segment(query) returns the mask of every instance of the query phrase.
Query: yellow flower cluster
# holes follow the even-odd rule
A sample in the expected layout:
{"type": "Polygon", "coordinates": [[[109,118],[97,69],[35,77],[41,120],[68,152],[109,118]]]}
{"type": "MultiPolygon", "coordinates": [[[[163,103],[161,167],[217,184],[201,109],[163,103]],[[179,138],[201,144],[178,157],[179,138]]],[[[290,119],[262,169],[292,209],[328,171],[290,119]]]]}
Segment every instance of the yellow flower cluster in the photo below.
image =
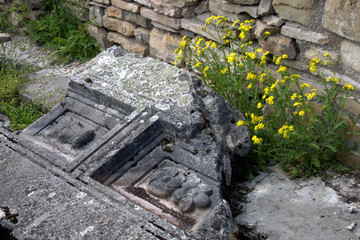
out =
{"type": "Polygon", "coordinates": [[[222,16],[213,16],[208,18],[207,18],[205,22],[205,26],[209,25],[216,21],[216,25],[224,24],[228,21],[230,20],[222,16]]]}
{"type": "Polygon", "coordinates": [[[287,68],[284,66],[280,66],[277,71],[277,73],[282,73],[286,72],[287,68]]]}
{"type": "Polygon", "coordinates": [[[287,123],[281,127],[278,131],[279,134],[282,134],[282,137],[285,138],[289,138],[288,133],[289,132],[295,131],[294,130],[294,126],[290,125],[287,125],[287,123]]]}
{"type": "Polygon", "coordinates": [[[258,138],[255,134],[252,138],[253,144],[259,144],[264,140],[262,138],[258,138]]]}
{"type": "Polygon", "coordinates": [[[350,85],[352,84],[346,83],[343,87],[345,90],[347,88],[349,90],[355,90],[354,86],[350,85]]]}
{"type": "Polygon", "coordinates": [[[318,69],[318,64],[320,61],[320,60],[316,58],[312,58],[314,59],[310,60],[310,62],[308,66],[309,70],[313,73],[318,69]]]}

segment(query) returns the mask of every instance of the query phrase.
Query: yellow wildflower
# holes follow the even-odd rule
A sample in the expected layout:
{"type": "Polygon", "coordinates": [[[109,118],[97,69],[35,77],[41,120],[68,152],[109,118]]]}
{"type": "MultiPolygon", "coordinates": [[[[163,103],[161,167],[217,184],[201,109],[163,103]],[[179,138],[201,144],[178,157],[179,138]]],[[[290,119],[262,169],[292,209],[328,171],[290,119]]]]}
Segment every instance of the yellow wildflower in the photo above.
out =
{"type": "Polygon", "coordinates": [[[249,89],[251,89],[253,85],[251,84],[250,84],[246,87],[249,89]]]}
{"type": "Polygon", "coordinates": [[[288,55],[284,54],[282,56],[283,59],[287,59],[288,57],[288,55]]]}
{"type": "Polygon", "coordinates": [[[254,127],[255,132],[256,131],[264,128],[266,126],[262,123],[260,123],[254,127]]]}
{"type": "Polygon", "coordinates": [[[211,48],[216,48],[216,43],[214,41],[211,45],[211,48]]]}
{"type": "Polygon", "coordinates": [[[328,57],[329,56],[329,52],[326,52],[324,55],[324,57],[328,57]]]}
{"type": "Polygon", "coordinates": [[[349,90],[355,90],[354,86],[350,85],[352,84],[347,83],[343,86],[344,90],[346,88],[349,90]]]}
{"type": "Polygon", "coordinates": [[[233,53],[231,54],[226,56],[229,63],[233,62],[235,58],[236,54],[237,53],[233,53]]]}
{"type": "Polygon", "coordinates": [[[310,84],[306,83],[305,83],[301,85],[302,90],[303,89],[307,87],[308,88],[312,87],[311,86],[310,84]]]}
{"type": "Polygon", "coordinates": [[[263,106],[261,102],[260,101],[257,105],[257,109],[258,107],[259,109],[263,107],[263,106]]]}
{"type": "Polygon", "coordinates": [[[228,72],[228,69],[226,67],[224,68],[221,70],[220,69],[221,74],[224,74],[228,72]]]}
{"type": "Polygon", "coordinates": [[[255,134],[252,138],[254,144],[258,144],[261,143],[263,139],[262,138],[258,138],[255,134]]]}
{"type": "Polygon", "coordinates": [[[284,66],[280,66],[277,71],[277,73],[283,73],[288,69],[284,66]]]}
{"type": "Polygon", "coordinates": [[[241,120],[240,119],[237,123],[237,127],[238,125],[239,127],[243,125],[244,125],[245,122],[241,120]]]}
{"type": "Polygon", "coordinates": [[[305,114],[305,112],[304,111],[300,111],[299,114],[300,116],[304,116],[305,114]]]}

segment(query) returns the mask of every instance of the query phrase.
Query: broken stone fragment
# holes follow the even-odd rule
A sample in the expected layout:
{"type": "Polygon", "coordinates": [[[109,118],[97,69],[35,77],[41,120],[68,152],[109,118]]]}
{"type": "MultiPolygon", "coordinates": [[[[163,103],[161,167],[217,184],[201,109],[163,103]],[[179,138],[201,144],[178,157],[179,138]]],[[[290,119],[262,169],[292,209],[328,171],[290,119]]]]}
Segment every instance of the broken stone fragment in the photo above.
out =
{"type": "Polygon", "coordinates": [[[346,227],[349,231],[353,231],[357,225],[357,223],[356,222],[352,222],[351,224],[346,227]]]}
{"type": "Polygon", "coordinates": [[[272,53],[277,55],[278,56],[285,54],[287,55],[289,59],[293,59],[296,57],[297,53],[296,45],[294,40],[290,38],[280,35],[273,35],[275,36],[270,36],[267,38],[263,47],[264,50],[267,50],[272,53]]]}

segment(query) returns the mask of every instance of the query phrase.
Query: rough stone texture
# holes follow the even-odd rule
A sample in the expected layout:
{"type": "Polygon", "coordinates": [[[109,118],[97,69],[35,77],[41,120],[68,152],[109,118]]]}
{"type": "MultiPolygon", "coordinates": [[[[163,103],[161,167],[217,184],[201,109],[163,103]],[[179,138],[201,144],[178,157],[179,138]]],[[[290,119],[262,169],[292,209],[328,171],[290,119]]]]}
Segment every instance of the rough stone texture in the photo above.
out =
{"type": "Polygon", "coordinates": [[[306,41],[311,42],[322,45],[326,44],[329,40],[328,41],[328,36],[320,33],[315,32],[300,28],[292,27],[284,25],[284,26],[281,27],[281,33],[282,35],[297,39],[306,41]]]}
{"type": "Polygon", "coordinates": [[[215,8],[225,12],[234,13],[236,14],[245,13],[249,14],[251,17],[256,18],[258,17],[258,13],[257,12],[258,6],[245,6],[234,4],[225,3],[220,0],[216,0],[211,8],[215,8]]]}
{"type": "Polygon", "coordinates": [[[162,14],[167,16],[172,17],[178,18],[181,17],[182,13],[182,9],[178,7],[176,7],[168,3],[166,3],[160,0],[150,0],[151,5],[153,9],[156,13],[162,14]]]}
{"type": "Polygon", "coordinates": [[[191,18],[195,17],[195,12],[194,14],[195,6],[190,6],[192,7],[187,7],[183,9],[182,13],[182,17],[187,18],[191,18]]]}
{"type": "Polygon", "coordinates": [[[103,23],[102,19],[104,15],[104,9],[100,7],[95,6],[91,6],[89,9],[89,19],[92,24],[97,26],[99,27],[103,27],[103,23]]]}
{"type": "Polygon", "coordinates": [[[267,25],[279,27],[285,22],[277,16],[275,15],[268,15],[270,16],[265,16],[259,19],[263,21],[267,24],[267,25]]]}
{"type": "Polygon", "coordinates": [[[176,29],[180,29],[181,27],[181,20],[179,19],[171,18],[164,15],[159,14],[150,9],[143,7],[140,12],[141,16],[143,16],[143,17],[159,23],[170,27],[176,29]]]}
{"type": "Polygon", "coordinates": [[[168,33],[162,30],[155,28],[151,31],[150,36],[150,54],[156,58],[160,59],[166,62],[172,63],[176,61],[177,54],[174,53],[175,49],[179,46],[182,39],[180,35],[168,33]]]}
{"type": "Polygon", "coordinates": [[[163,2],[167,3],[176,7],[183,8],[183,7],[192,6],[197,4],[199,0],[163,0],[163,2]]]}
{"type": "MultiPolygon", "coordinates": [[[[246,195],[247,203],[243,204],[243,213],[236,217],[236,222],[251,228],[256,228],[256,232],[267,236],[268,239],[277,239],[282,240],[295,238],[304,239],[317,239],[321,240],[334,239],[357,239],[360,234],[360,228],[350,231],[345,228],[352,222],[358,222],[359,217],[359,213],[351,214],[348,209],[356,205],[344,203],[333,189],[328,186],[319,178],[313,178],[306,181],[300,180],[291,181],[278,166],[269,168],[271,174],[263,174],[256,178],[247,186],[254,190],[246,195]]],[[[346,188],[340,184],[342,180],[333,179],[338,182],[339,189],[348,189],[354,194],[358,194],[356,187],[346,188]]]]}
{"type": "Polygon", "coordinates": [[[196,19],[201,21],[203,24],[204,26],[206,21],[209,17],[215,16],[217,16],[209,12],[206,12],[198,15],[196,15],[196,19]]]}
{"type": "Polygon", "coordinates": [[[313,0],[301,0],[297,1],[287,0],[273,0],[273,6],[276,12],[279,16],[280,18],[292,21],[298,22],[304,25],[306,25],[310,24],[313,18],[314,12],[312,8],[313,4],[313,0]]]}
{"type": "Polygon", "coordinates": [[[151,5],[150,0],[133,0],[136,2],[140,4],[148,7],[151,8],[151,5]]]}
{"type": "Polygon", "coordinates": [[[120,34],[119,33],[109,32],[107,38],[108,41],[113,42],[119,44],[125,49],[131,52],[133,52],[142,56],[147,56],[149,53],[149,46],[141,43],[137,43],[134,38],[130,38],[120,34]]]}
{"type": "Polygon", "coordinates": [[[323,20],[323,26],[328,30],[351,40],[360,41],[360,1],[342,0],[327,0],[326,2],[324,15],[323,20]]]}
{"type": "Polygon", "coordinates": [[[275,11],[272,5],[272,0],[261,0],[259,5],[258,8],[258,15],[261,16],[267,15],[275,13],[275,11]]]}
{"type": "Polygon", "coordinates": [[[157,28],[173,33],[180,33],[180,30],[178,29],[174,29],[165,25],[161,24],[157,22],[152,21],[151,24],[156,28],[157,28]]]}
{"type": "Polygon", "coordinates": [[[358,54],[360,50],[360,46],[352,43],[352,42],[346,40],[342,42],[340,48],[340,58],[342,62],[343,63],[348,66],[359,72],[360,72],[360,58],[359,54],[358,54]]]}
{"type": "Polygon", "coordinates": [[[204,0],[206,1],[201,1],[196,7],[194,10],[195,14],[199,15],[200,14],[205,13],[203,12],[208,12],[209,10],[209,0],[204,0]]]}
{"type": "Polygon", "coordinates": [[[126,36],[134,36],[134,30],[136,27],[136,25],[128,22],[126,22],[116,18],[108,17],[106,14],[103,18],[103,21],[104,27],[108,28],[108,29],[116,31],[126,36]]]}
{"type": "Polygon", "coordinates": [[[305,52],[304,55],[306,58],[310,60],[314,58],[318,58],[319,59],[321,64],[323,64],[327,61],[330,65],[330,61],[327,56],[326,58],[324,55],[326,52],[329,52],[329,57],[330,57],[336,62],[338,61],[339,55],[338,53],[330,51],[325,51],[317,47],[310,46],[305,52]]]}
{"type": "Polygon", "coordinates": [[[186,30],[188,30],[194,33],[199,33],[203,36],[213,40],[215,41],[219,41],[220,40],[213,36],[217,36],[216,33],[216,31],[210,27],[207,27],[207,31],[211,33],[212,34],[205,33],[207,32],[202,31],[203,26],[204,28],[204,23],[198,20],[194,19],[182,19],[181,22],[181,27],[186,30]]]}
{"type": "Polygon", "coordinates": [[[290,59],[294,59],[295,58],[297,53],[295,41],[292,39],[284,36],[278,35],[274,35],[276,36],[270,36],[267,38],[263,47],[264,50],[267,50],[279,56],[283,55],[284,54],[288,55],[289,60],[290,59]]]}
{"type": "Polygon", "coordinates": [[[87,27],[87,29],[90,35],[94,37],[99,44],[100,50],[102,51],[111,46],[113,45],[111,43],[107,41],[107,32],[104,28],[100,28],[94,25],[89,24],[87,27]]]}
{"type": "Polygon", "coordinates": [[[13,11],[9,17],[9,20],[12,25],[16,27],[19,27],[20,23],[24,18],[21,14],[15,11],[13,11]]]}
{"type": "Polygon", "coordinates": [[[218,5],[221,4],[221,0],[210,0],[209,5],[210,12],[216,15],[220,15],[225,17],[229,19],[230,21],[235,22],[236,20],[240,20],[240,22],[242,22],[246,20],[250,20],[251,18],[247,13],[237,14],[226,12],[218,8],[218,5]]]}
{"type": "Polygon", "coordinates": [[[123,1],[121,0],[112,0],[112,5],[113,5],[122,9],[128,11],[135,13],[139,13],[141,5],[140,5],[136,3],[123,1]]]}
{"type": "Polygon", "coordinates": [[[123,11],[123,20],[126,21],[137,24],[138,25],[146,28],[150,28],[151,26],[151,24],[150,20],[145,18],[139,14],[134,13],[125,11],[123,11]]]}
{"type": "Polygon", "coordinates": [[[136,28],[134,31],[135,38],[139,41],[145,43],[149,43],[150,39],[150,30],[145,28],[143,28],[139,27],[141,28],[136,28]]]}
{"type": "Polygon", "coordinates": [[[11,38],[10,34],[6,33],[0,33],[0,42],[4,42],[12,40],[11,39],[11,38]]]}
{"type": "Polygon", "coordinates": [[[96,2],[101,3],[107,5],[108,5],[110,4],[110,0],[93,0],[96,2]]]}
{"type": "Polygon", "coordinates": [[[236,4],[251,5],[257,4],[261,1],[259,0],[229,0],[232,2],[236,4]]]}
{"type": "Polygon", "coordinates": [[[121,19],[123,18],[123,10],[117,7],[113,6],[110,6],[106,8],[105,13],[107,16],[112,17],[113,17],[121,19]]]}
{"type": "Polygon", "coordinates": [[[269,34],[272,35],[273,35],[280,32],[280,28],[278,27],[268,25],[263,22],[259,20],[257,22],[256,20],[255,30],[254,34],[256,38],[259,42],[262,46],[265,42],[265,36],[264,34],[266,31],[271,33],[269,34]]]}

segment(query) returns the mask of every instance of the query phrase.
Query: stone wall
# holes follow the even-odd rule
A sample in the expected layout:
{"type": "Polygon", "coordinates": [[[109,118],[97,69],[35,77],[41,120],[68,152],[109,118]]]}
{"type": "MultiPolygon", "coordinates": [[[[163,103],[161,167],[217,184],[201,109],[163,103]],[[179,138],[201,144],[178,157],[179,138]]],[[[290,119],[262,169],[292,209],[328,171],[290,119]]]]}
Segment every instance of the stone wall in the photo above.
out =
{"type": "MultiPolygon", "coordinates": [[[[278,55],[286,54],[290,57],[282,63],[291,67],[305,80],[311,82],[316,87],[317,77],[309,71],[307,67],[309,59],[316,57],[325,63],[324,53],[329,52],[331,57],[339,61],[337,71],[343,82],[351,83],[359,92],[360,90],[360,1],[356,0],[218,0],[78,0],[66,0],[74,6],[83,6],[88,10],[90,23],[87,31],[99,41],[102,50],[114,44],[118,44],[127,50],[144,56],[148,55],[167,62],[173,64],[176,58],[174,51],[179,45],[183,36],[193,37],[204,34],[201,30],[207,18],[216,15],[223,15],[231,21],[240,20],[255,19],[254,42],[258,43],[262,48],[278,55]],[[265,39],[263,37],[265,31],[270,31],[272,35],[265,39]]],[[[355,114],[360,112],[360,106],[354,99],[350,99],[346,105],[348,111],[355,114]]],[[[326,75],[332,75],[331,67],[324,65],[320,66],[326,75]]],[[[354,136],[352,140],[360,142],[360,138],[354,136]]],[[[356,97],[360,100],[360,93],[358,92],[356,97]]],[[[356,128],[360,130],[360,124],[356,128]]]]}

